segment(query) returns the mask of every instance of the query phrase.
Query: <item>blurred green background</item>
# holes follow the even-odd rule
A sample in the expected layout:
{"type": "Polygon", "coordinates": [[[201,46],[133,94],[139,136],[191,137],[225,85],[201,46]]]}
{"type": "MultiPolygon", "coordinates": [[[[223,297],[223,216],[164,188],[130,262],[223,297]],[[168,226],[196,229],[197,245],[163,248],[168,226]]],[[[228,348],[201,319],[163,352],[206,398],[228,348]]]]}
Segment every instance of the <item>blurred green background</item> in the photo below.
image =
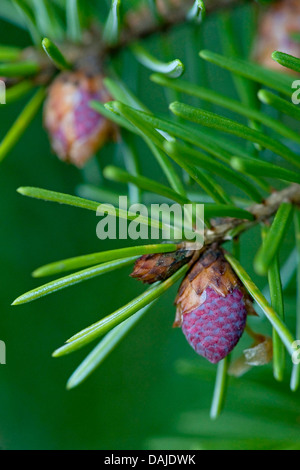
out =
{"type": "MultiPolygon", "coordinates": [[[[289,367],[283,384],[273,381],[271,365],[251,371],[241,379],[231,379],[225,412],[217,422],[210,422],[209,412],[216,368],[195,355],[180,331],[171,328],[175,312],[173,304],[176,290],[170,291],[157,303],[96,372],[78,389],[66,392],[66,380],[88,351],[84,350],[62,359],[51,359],[51,353],[75,332],[113,311],[143,290],[143,286],[128,277],[130,270],[118,271],[71,288],[33,303],[18,307],[9,306],[15,297],[40,284],[29,275],[39,265],[61,258],[124,246],[124,242],[113,241],[101,242],[96,238],[96,216],[85,211],[23,198],[15,192],[19,186],[35,186],[75,194],[77,185],[85,181],[86,174],[62,163],[51,153],[47,136],[41,125],[41,112],[14,150],[3,163],[0,170],[0,204],[1,210],[0,249],[1,277],[0,300],[0,338],[7,344],[7,365],[0,365],[0,448],[7,449],[220,449],[300,448],[300,394],[289,392],[289,367]]],[[[196,42],[192,42],[194,31],[184,25],[170,34],[170,45],[174,54],[188,65],[187,75],[203,83],[200,61],[196,56],[202,46],[221,51],[217,17],[211,16],[206,22],[196,42]]],[[[167,103],[163,90],[149,82],[147,71],[135,66],[129,55],[125,52],[119,59],[119,69],[127,65],[123,78],[133,90],[138,89],[139,95],[152,110],[167,111],[167,103]]],[[[0,43],[26,46],[29,41],[28,35],[10,24],[0,21],[0,43]]],[[[244,30],[243,41],[246,46],[252,20],[249,6],[234,10],[237,40],[241,40],[240,31],[244,30]]],[[[15,105],[0,106],[0,134],[2,139],[28,98],[15,105]]],[[[258,247],[259,234],[257,230],[243,237],[242,263],[252,273],[252,256],[258,247]]],[[[208,69],[209,77],[215,88],[234,97],[232,81],[227,73],[208,69]]],[[[288,321],[295,315],[295,284],[294,279],[287,290],[286,301],[288,321]]],[[[157,179],[158,171],[150,155],[140,146],[145,173],[157,179]]],[[[108,145],[97,157],[102,167],[114,158],[113,145],[108,145]]],[[[294,242],[291,231],[282,250],[283,261],[292,249],[294,242]]],[[[147,41],[154,52],[160,50],[159,37],[147,41]]],[[[266,280],[255,278],[262,288],[266,280]]],[[[241,347],[249,344],[250,340],[244,338],[241,347]]],[[[263,331],[270,331],[268,325],[262,324],[263,331]]]]}

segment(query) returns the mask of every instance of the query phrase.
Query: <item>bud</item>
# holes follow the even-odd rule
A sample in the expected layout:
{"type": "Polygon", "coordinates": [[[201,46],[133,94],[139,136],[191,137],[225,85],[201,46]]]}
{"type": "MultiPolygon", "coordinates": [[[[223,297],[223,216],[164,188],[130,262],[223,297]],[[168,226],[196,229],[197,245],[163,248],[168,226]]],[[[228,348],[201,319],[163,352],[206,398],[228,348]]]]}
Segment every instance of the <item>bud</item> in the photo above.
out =
{"type": "Polygon", "coordinates": [[[199,251],[188,249],[181,246],[180,245],[177,251],[166,253],[144,255],[137,260],[135,264],[133,273],[130,276],[137,279],[144,283],[151,284],[157,281],[162,281],[168,278],[184,265],[188,263],[193,264],[199,256],[199,251]]]}
{"type": "Polygon", "coordinates": [[[282,0],[270,6],[266,10],[262,15],[259,22],[258,34],[254,50],[254,59],[263,66],[279,71],[284,72],[286,70],[271,58],[272,53],[277,50],[298,57],[300,56],[300,44],[291,39],[291,33],[296,32],[300,32],[299,18],[300,12],[300,4],[299,0],[282,0]]]}
{"type": "Polygon", "coordinates": [[[196,352],[213,363],[217,363],[229,354],[237,344],[243,333],[246,324],[247,310],[247,305],[251,300],[245,291],[238,278],[225,258],[221,249],[215,245],[205,251],[182,282],[175,302],[177,309],[174,327],[181,326],[186,339],[196,352]]]}
{"type": "Polygon", "coordinates": [[[87,74],[82,71],[77,71],[73,72],[63,72],[56,78],[50,87],[44,110],[44,118],[45,126],[50,136],[53,149],[61,160],[67,161],[79,167],[81,167],[110,139],[116,135],[116,129],[115,125],[90,107],[88,103],[92,100],[104,102],[108,102],[111,98],[103,84],[103,76],[99,74],[87,74]]]}

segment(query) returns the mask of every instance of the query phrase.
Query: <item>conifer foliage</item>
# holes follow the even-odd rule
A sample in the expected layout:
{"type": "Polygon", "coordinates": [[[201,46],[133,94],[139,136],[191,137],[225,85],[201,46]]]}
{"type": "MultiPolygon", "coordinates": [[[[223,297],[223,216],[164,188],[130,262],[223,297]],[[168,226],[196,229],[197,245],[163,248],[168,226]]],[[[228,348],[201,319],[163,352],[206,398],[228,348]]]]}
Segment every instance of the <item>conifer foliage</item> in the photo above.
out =
{"type": "MultiPolygon", "coordinates": [[[[293,320],[287,324],[284,313],[284,293],[286,285],[286,266],[280,262],[280,250],[288,233],[294,230],[295,246],[290,276],[296,273],[300,282],[300,173],[299,109],[292,99],[296,92],[294,83],[300,71],[300,59],[293,54],[299,49],[299,32],[289,11],[297,1],[282,0],[270,6],[268,2],[249,2],[258,19],[253,28],[253,45],[247,56],[239,49],[229,9],[241,2],[161,0],[135,1],[110,0],[105,16],[101,16],[95,2],[76,0],[1,0],[0,16],[29,31],[33,43],[23,50],[10,46],[0,46],[0,73],[7,87],[7,104],[31,95],[27,103],[0,143],[0,161],[9,157],[9,153],[23,135],[40,108],[44,106],[44,122],[54,153],[61,159],[82,168],[106,152],[108,142],[122,152],[123,162],[118,158],[103,170],[104,181],[98,188],[86,185],[86,198],[57,192],[37,187],[19,187],[20,195],[72,206],[96,212],[100,202],[110,207],[118,199],[115,182],[124,184],[124,193],[132,203],[156,202],[161,199],[183,205],[199,202],[205,205],[204,247],[195,249],[184,240],[162,243],[152,240],[145,244],[86,254],[57,261],[39,268],[33,274],[36,279],[54,275],[58,278],[18,297],[13,305],[28,303],[76,284],[135,263],[132,277],[150,284],[138,297],[69,338],[52,356],[59,357],[69,354],[97,340],[97,344],[68,380],[68,388],[76,387],[92,373],[144,315],[154,307],[155,301],[178,282],[182,282],[176,299],[177,311],[175,326],[179,326],[195,351],[217,365],[217,374],[211,414],[214,419],[220,414],[225,398],[228,375],[243,376],[251,367],[262,366],[272,361],[275,380],[282,381],[285,374],[291,374],[291,390],[297,390],[300,382],[300,367],[295,360],[295,340],[300,334],[300,290],[293,320]],[[199,38],[203,24],[212,12],[219,16],[223,53],[200,48],[197,40],[190,44],[191,53],[179,58],[173,57],[168,37],[172,30],[185,22],[191,30],[191,37],[199,38]],[[130,63],[151,70],[148,85],[157,90],[163,89],[169,101],[169,107],[163,115],[154,108],[149,109],[141,100],[135,84],[122,79],[118,59],[124,51],[130,56],[130,63]],[[261,226],[261,242],[253,254],[253,271],[246,273],[238,254],[247,248],[243,243],[243,233],[261,226]],[[222,94],[204,79],[208,65],[219,77],[229,72],[232,78],[233,97],[222,94]],[[155,181],[141,171],[143,157],[137,144],[141,139],[147,147],[155,164],[160,166],[163,183],[155,181]],[[272,326],[272,338],[256,331],[260,322],[251,321],[264,316],[272,326]],[[249,335],[250,345],[237,359],[234,348],[242,335],[249,335]],[[160,37],[163,52],[158,56],[146,39],[160,37]],[[266,279],[266,291],[261,292],[252,280],[254,272],[266,279]],[[280,35],[279,50],[269,51],[270,34],[280,35]],[[286,21],[272,29],[273,17],[280,8],[286,21]],[[201,81],[184,78],[201,66],[201,81]]],[[[130,219],[131,214],[116,208],[117,217],[130,219]]],[[[149,226],[152,222],[145,217],[142,223],[149,226]]]]}

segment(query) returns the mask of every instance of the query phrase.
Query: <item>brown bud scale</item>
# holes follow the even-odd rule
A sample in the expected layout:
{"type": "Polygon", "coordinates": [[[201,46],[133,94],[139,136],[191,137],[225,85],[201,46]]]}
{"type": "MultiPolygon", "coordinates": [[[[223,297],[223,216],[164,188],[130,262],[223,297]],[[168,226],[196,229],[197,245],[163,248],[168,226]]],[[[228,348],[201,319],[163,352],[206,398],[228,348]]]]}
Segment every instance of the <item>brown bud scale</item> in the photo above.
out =
{"type": "Polygon", "coordinates": [[[151,284],[157,281],[161,281],[165,280],[175,273],[179,269],[186,264],[194,262],[199,255],[198,251],[183,248],[179,248],[177,251],[166,253],[144,255],[136,261],[131,277],[138,279],[144,283],[151,284]]]}

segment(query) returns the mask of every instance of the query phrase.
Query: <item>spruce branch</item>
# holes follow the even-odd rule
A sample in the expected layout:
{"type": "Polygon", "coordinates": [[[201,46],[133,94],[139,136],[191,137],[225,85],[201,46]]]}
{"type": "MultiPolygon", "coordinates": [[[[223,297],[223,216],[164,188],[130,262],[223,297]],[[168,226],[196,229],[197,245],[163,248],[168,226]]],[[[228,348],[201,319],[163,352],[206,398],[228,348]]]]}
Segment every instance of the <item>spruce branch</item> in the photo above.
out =
{"type": "MultiPolygon", "coordinates": [[[[232,239],[236,236],[248,230],[259,223],[268,221],[278,210],[282,203],[290,203],[297,206],[300,205],[300,184],[293,184],[283,190],[274,192],[266,199],[262,203],[254,204],[247,209],[253,216],[255,220],[242,220],[239,218],[224,218],[215,222],[214,227],[206,230],[204,240],[205,246],[216,242],[220,243],[232,239]]],[[[25,196],[58,203],[82,208],[96,212],[100,203],[64,194],[54,192],[37,188],[23,187],[18,189],[19,193],[25,196]]],[[[112,213],[118,217],[126,217],[131,221],[137,216],[122,210],[112,213]]],[[[161,224],[157,221],[146,218],[141,222],[146,224],[155,223],[161,228],[161,224]]],[[[111,206],[104,209],[111,214],[111,206]]]]}
{"type": "Polygon", "coordinates": [[[247,209],[255,217],[255,221],[242,222],[238,219],[234,219],[224,220],[216,224],[213,230],[209,229],[206,231],[205,238],[205,243],[210,244],[214,242],[220,242],[231,239],[249,229],[255,225],[262,222],[267,222],[278,210],[282,203],[291,203],[296,205],[300,204],[300,184],[293,184],[288,187],[280,191],[272,193],[266,200],[259,204],[253,205],[247,209]]]}
{"type": "MultiPolygon", "coordinates": [[[[166,33],[172,28],[189,20],[188,13],[193,5],[193,1],[182,2],[182,5],[172,9],[166,14],[161,16],[161,21],[157,21],[157,17],[153,14],[149,8],[138,10],[132,9],[122,21],[118,12],[118,1],[112,2],[112,6],[105,30],[105,34],[102,35],[92,27],[83,39],[82,26],[84,22],[83,13],[79,7],[78,0],[68,0],[66,4],[67,32],[67,38],[71,43],[62,39],[61,25],[57,24],[53,25],[53,14],[47,17],[43,15],[48,24],[48,28],[41,28],[40,21],[40,16],[37,11],[30,9],[23,0],[14,0],[25,19],[28,28],[33,38],[34,47],[30,47],[21,52],[21,56],[29,56],[37,63],[30,65],[30,73],[35,75],[36,83],[49,83],[55,74],[55,67],[50,66],[41,53],[41,41],[46,30],[54,28],[55,34],[51,35],[52,39],[59,42],[62,54],[68,64],[87,63],[87,58],[96,57],[99,62],[103,62],[106,57],[110,57],[132,44],[135,48],[137,42],[158,33],[166,33]]],[[[206,13],[210,14],[221,9],[230,8],[243,2],[246,0],[211,0],[206,7],[206,13]]],[[[182,73],[183,65],[178,61],[174,61],[175,73],[182,73]]],[[[13,67],[20,67],[17,65],[12,64],[13,67]]]]}
{"type": "MultiPolygon", "coordinates": [[[[279,380],[283,378],[284,344],[290,355],[293,351],[293,337],[284,323],[283,290],[287,281],[283,279],[278,261],[278,252],[290,220],[293,206],[300,206],[300,181],[298,173],[259,159],[253,147],[242,147],[220,136],[218,132],[225,132],[256,144],[256,150],[266,148],[299,168],[299,155],[286,144],[279,141],[280,135],[299,143],[300,139],[296,132],[258,109],[259,102],[255,93],[258,82],[290,97],[292,77],[270,71],[240,58],[238,49],[232,43],[230,58],[204,50],[199,54],[203,59],[230,71],[236,83],[242,103],[206,88],[180,80],[172,80],[183,74],[184,66],[179,60],[158,60],[140,45],[139,41],[153,34],[165,32],[188,19],[201,19],[203,1],[186,2],[166,14],[155,12],[156,2],[150,2],[151,10],[133,12],[135,16],[128,16],[124,24],[120,9],[122,0],[113,0],[103,36],[98,32],[88,31],[88,41],[84,44],[84,21],[79,0],[67,0],[67,41],[57,41],[61,31],[59,25],[52,18],[49,0],[33,1],[38,7],[32,11],[23,0],[15,0],[31,28],[33,36],[39,37],[42,28],[54,41],[44,38],[42,45],[52,63],[45,63],[46,55],[37,47],[24,54],[17,50],[0,48],[0,52],[7,62],[0,66],[0,72],[11,78],[27,77],[26,81],[18,82],[9,90],[11,101],[28,92],[34,84],[48,84],[58,71],[88,64],[92,56],[100,63],[125,47],[130,48],[138,61],[150,69],[161,73],[152,76],[152,80],[166,88],[165,92],[185,93],[220,106],[248,119],[249,126],[211,112],[182,103],[179,97],[170,106],[174,120],[154,116],[118,78],[108,78],[102,82],[116,101],[105,104],[92,101],[89,106],[121,127],[122,147],[126,154],[125,170],[111,165],[104,169],[103,176],[109,180],[126,184],[130,201],[140,202],[145,191],[183,204],[194,203],[185,184],[189,178],[181,179],[178,175],[178,169],[197,183],[213,202],[205,205],[205,224],[204,245],[220,244],[233,239],[234,256],[239,257],[239,235],[261,223],[270,225],[271,219],[275,216],[264,242],[253,265],[260,274],[268,274],[271,302],[271,306],[238,261],[228,253],[226,257],[273,327],[274,375],[279,380]],[[142,175],[139,159],[131,138],[142,137],[160,166],[169,186],[142,175]],[[247,201],[241,204],[216,181],[216,176],[223,178],[246,193],[255,204],[248,207],[247,201]],[[294,183],[284,189],[272,192],[264,177],[294,183]],[[213,129],[211,133],[192,127],[187,121],[213,129]],[[279,135],[270,136],[261,129],[263,125],[279,135]],[[258,186],[269,194],[264,200],[258,186]]],[[[75,351],[101,336],[107,334],[68,381],[68,389],[76,386],[94,370],[121,340],[153,303],[187,273],[189,266],[185,265],[160,283],[156,284],[124,306],[73,336],[53,356],[58,357],[75,351]]],[[[183,244],[148,245],[80,256],[45,265],[34,272],[36,277],[82,268],[86,269],[55,280],[24,294],[15,301],[14,305],[26,303],[62,289],[130,264],[143,254],[165,254],[187,245],[183,244]]],[[[0,161],[4,158],[30,123],[45,98],[45,91],[42,87],[29,103],[0,146],[0,161]]],[[[19,188],[19,193],[30,197],[86,209],[95,212],[100,204],[95,201],[36,188],[19,188]]],[[[219,415],[225,399],[229,361],[228,357],[219,364],[211,413],[213,419],[219,415]]],[[[298,111],[287,101],[266,90],[261,90],[258,96],[260,101],[299,119],[298,111]]],[[[106,196],[103,212],[133,221],[137,214],[109,206],[106,196]]],[[[300,71],[299,59],[276,52],[273,59],[292,69],[300,71]]],[[[232,0],[211,0],[207,5],[207,13],[223,7],[232,7],[241,2],[232,0]]],[[[139,222],[146,226],[166,227],[159,221],[143,217],[139,222]]],[[[294,367],[291,386],[294,391],[299,385],[299,367],[294,367]]],[[[228,41],[235,41],[229,23],[225,21],[228,41]]],[[[296,235],[299,242],[299,217],[296,216],[296,235]]],[[[206,202],[204,195],[198,193],[199,202],[206,202]]],[[[99,195],[105,188],[97,189],[99,195]]]]}

